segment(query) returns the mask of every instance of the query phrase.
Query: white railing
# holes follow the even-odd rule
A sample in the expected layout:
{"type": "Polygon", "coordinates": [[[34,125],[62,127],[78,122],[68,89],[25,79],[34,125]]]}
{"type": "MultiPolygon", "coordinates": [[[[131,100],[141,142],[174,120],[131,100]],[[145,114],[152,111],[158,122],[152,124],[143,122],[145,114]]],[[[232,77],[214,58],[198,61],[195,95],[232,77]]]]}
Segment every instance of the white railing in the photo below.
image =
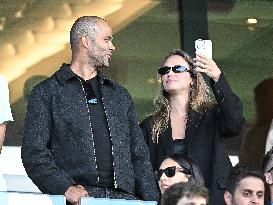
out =
{"type": "MultiPolygon", "coordinates": [[[[21,160],[21,147],[15,146],[4,146],[0,155],[0,205],[66,205],[66,201],[64,196],[56,195],[48,195],[42,194],[35,184],[30,180],[26,173],[21,160]]],[[[112,199],[102,198],[95,198],[90,197],[82,199],[80,205],[117,205],[156,205],[156,202],[143,201],[137,200],[112,199]]]]}
{"type": "MultiPolygon", "coordinates": [[[[64,196],[58,195],[50,195],[25,193],[13,192],[14,193],[6,192],[0,192],[0,204],[3,205],[66,205],[66,201],[64,196]]],[[[80,205],[156,205],[157,203],[158,202],[152,201],[131,200],[119,199],[97,198],[88,197],[86,198],[82,198],[80,201],[80,205]]]]}
{"type": "MultiPolygon", "coordinates": [[[[4,146],[0,155],[0,205],[38,205],[65,205],[65,197],[56,195],[57,196],[46,195],[42,194],[35,184],[29,179],[26,173],[21,160],[21,147],[15,146],[4,146]]],[[[128,205],[126,204],[135,205],[142,205],[140,204],[155,205],[157,202],[152,202],[133,200],[124,200],[100,198],[101,199],[89,197],[91,198],[83,198],[81,201],[81,205],[88,205],[92,204],[101,205],[107,205],[111,204],[116,205],[128,205]]],[[[235,166],[238,162],[238,156],[229,156],[233,166],[235,166]]]]}

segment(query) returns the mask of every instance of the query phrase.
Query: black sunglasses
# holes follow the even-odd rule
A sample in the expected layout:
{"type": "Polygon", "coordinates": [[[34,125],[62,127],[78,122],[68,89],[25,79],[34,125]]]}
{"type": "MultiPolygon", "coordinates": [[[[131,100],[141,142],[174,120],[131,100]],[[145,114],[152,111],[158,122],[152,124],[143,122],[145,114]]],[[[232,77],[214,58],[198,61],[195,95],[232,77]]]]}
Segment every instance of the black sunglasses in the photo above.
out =
{"type": "Polygon", "coordinates": [[[186,71],[190,71],[188,70],[190,69],[184,66],[178,65],[176,65],[172,67],[165,66],[158,69],[158,73],[161,75],[164,75],[169,73],[172,68],[172,70],[175,74],[176,73],[181,73],[186,71]]]}
{"type": "Polygon", "coordinates": [[[168,167],[164,169],[160,169],[157,171],[156,172],[156,176],[157,180],[160,180],[160,176],[161,177],[164,172],[167,177],[172,177],[177,173],[175,172],[179,172],[189,175],[191,175],[191,172],[188,170],[183,169],[179,167],[173,166],[172,167],[168,167]]]}

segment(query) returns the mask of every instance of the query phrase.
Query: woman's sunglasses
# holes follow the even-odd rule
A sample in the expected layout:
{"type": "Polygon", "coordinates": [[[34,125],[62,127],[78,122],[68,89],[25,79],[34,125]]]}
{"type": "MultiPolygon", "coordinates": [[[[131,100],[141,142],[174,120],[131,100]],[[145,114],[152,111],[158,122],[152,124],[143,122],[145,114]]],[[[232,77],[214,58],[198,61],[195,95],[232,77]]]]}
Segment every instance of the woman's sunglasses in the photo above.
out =
{"type": "Polygon", "coordinates": [[[172,167],[168,167],[164,169],[159,169],[156,173],[157,180],[160,180],[161,177],[164,172],[166,176],[168,177],[172,177],[177,173],[175,172],[179,172],[189,175],[191,175],[191,172],[188,170],[183,169],[179,167],[173,166],[172,167]]]}
{"type": "Polygon", "coordinates": [[[169,73],[171,69],[174,73],[181,73],[186,71],[190,71],[188,70],[190,69],[184,66],[178,65],[176,65],[172,67],[165,66],[158,69],[158,73],[161,75],[164,75],[169,73]]]}
{"type": "Polygon", "coordinates": [[[269,173],[273,170],[273,167],[272,167],[266,172],[269,173]]]}

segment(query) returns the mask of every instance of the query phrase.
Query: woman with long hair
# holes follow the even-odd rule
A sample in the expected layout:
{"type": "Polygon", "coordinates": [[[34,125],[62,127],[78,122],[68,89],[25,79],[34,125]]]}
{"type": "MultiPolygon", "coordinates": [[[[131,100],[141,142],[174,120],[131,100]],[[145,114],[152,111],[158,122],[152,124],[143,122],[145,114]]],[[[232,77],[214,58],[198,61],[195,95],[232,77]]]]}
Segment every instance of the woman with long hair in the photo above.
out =
{"type": "Polygon", "coordinates": [[[157,170],[164,158],[169,154],[176,153],[187,155],[194,160],[200,169],[204,179],[205,185],[210,191],[210,204],[215,204],[219,205],[224,204],[223,196],[225,185],[225,180],[231,168],[231,163],[221,138],[237,136],[244,124],[243,109],[239,97],[234,94],[220,69],[213,60],[201,54],[197,53],[194,60],[186,53],[180,49],[176,49],[169,54],[165,59],[162,67],[157,70],[161,80],[160,94],[155,102],[156,110],[153,114],[142,121],[140,125],[142,129],[144,136],[150,150],[150,155],[154,170],[157,170]],[[207,75],[210,79],[209,83],[214,96],[211,93],[210,89],[204,80],[202,74],[207,75]]]}
{"type": "Polygon", "coordinates": [[[179,154],[171,154],[164,159],[159,168],[156,172],[156,175],[158,182],[159,187],[162,194],[164,193],[164,191],[172,185],[180,182],[189,183],[187,182],[195,183],[201,186],[204,186],[204,183],[202,175],[199,168],[198,167],[189,157],[179,154]]]}

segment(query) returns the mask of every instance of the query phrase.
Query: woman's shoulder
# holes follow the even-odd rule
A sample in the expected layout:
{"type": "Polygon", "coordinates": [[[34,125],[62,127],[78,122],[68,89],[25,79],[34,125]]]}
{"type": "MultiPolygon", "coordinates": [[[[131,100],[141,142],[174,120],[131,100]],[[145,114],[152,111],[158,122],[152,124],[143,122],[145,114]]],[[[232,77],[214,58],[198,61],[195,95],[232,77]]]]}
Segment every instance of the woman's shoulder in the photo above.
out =
{"type": "Polygon", "coordinates": [[[153,115],[149,115],[147,116],[140,122],[140,126],[143,127],[150,127],[151,126],[152,118],[153,120],[153,115]]]}

